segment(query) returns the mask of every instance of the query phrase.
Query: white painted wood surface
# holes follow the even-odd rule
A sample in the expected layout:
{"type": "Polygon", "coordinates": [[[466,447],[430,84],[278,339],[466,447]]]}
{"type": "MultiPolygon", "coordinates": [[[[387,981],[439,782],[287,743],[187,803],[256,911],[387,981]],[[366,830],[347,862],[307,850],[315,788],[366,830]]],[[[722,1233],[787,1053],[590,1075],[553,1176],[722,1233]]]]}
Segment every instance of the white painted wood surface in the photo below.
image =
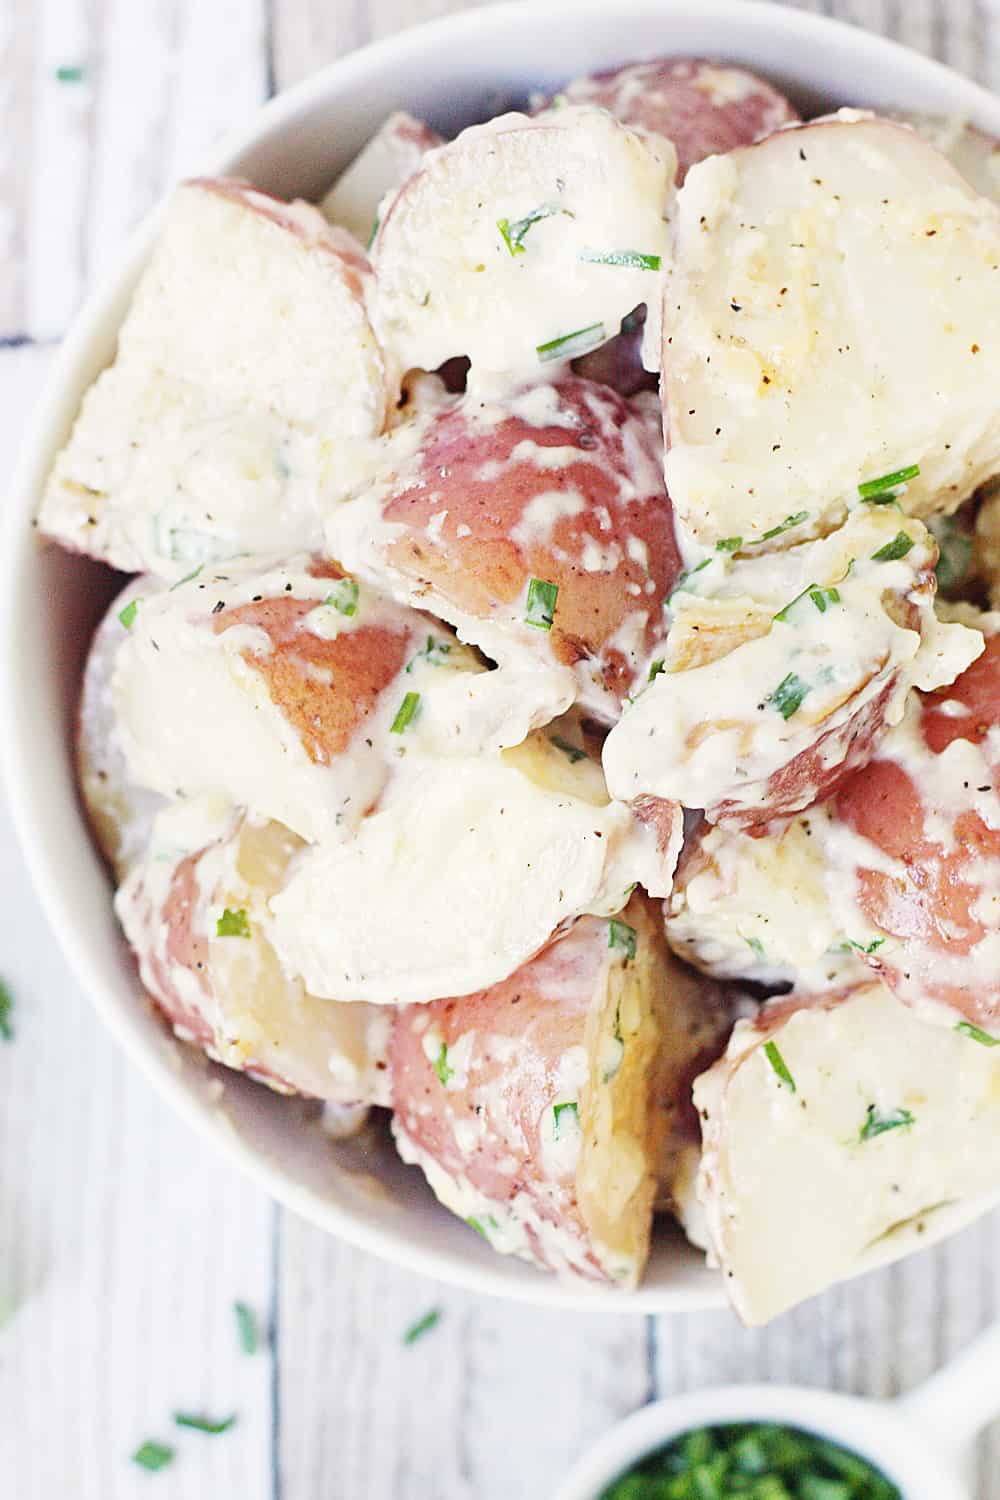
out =
{"type": "MultiPolygon", "coordinates": [[[[273,1206],[198,1143],[133,1074],[96,1022],[55,948],[25,882],[7,819],[0,810],[0,973],[17,996],[15,1043],[0,1047],[0,1307],[12,1309],[0,1332],[0,1495],[5,1500],[125,1500],[149,1493],[171,1500],[545,1500],[566,1463],[615,1419],[655,1395],[729,1379],[790,1379],[883,1396],[913,1385],[997,1313],[1000,1218],[986,1220],[940,1250],[821,1298],[761,1333],[744,1332],[724,1313],[668,1320],[604,1315],[577,1318],[481,1300],[396,1271],[337,1244],[273,1206]],[[252,1359],[239,1352],[232,1311],[235,1299],[254,1305],[271,1342],[252,1359]],[[177,1433],[170,1416],[177,1408],[240,1418],[222,1437],[177,1433]],[[146,1437],[175,1444],[178,1458],[156,1477],[131,1466],[129,1453],[146,1437]],[[409,1349],[400,1342],[407,1325],[432,1306],[443,1313],[438,1327],[409,1349]]],[[[257,102],[352,47],[422,19],[463,8],[459,0],[0,0],[0,453],[10,455],[57,340],[84,291],[132,224],[172,178],[197,165],[220,132],[247,116],[257,102]],[[59,68],[82,69],[79,82],[58,82],[59,68]]],[[[898,36],[985,81],[1000,85],[1000,10],[985,0],[808,0],[807,6],[898,36]]],[[[1000,1438],[983,1449],[978,1500],[1000,1500],[1000,1438]]]]}

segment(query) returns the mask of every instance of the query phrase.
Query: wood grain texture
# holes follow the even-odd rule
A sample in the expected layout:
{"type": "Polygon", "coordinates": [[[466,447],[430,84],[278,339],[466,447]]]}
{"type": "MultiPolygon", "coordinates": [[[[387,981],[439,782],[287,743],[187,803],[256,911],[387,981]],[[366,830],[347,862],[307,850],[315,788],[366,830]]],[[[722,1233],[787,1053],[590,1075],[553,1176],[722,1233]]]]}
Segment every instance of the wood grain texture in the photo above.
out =
{"type": "MultiPolygon", "coordinates": [[[[995,1215],[934,1252],[830,1293],[760,1332],[743,1331],[727,1313],[652,1319],[623,1315],[567,1316],[480,1299],[395,1270],[338,1244],[271,1204],[204,1148],[159,1102],[108,1040],[57,954],[22,875],[10,828],[0,814],[0,973],[18,997],[16,1042],[0,1048],[0,1302],[14,1311],[0,1331],[0,1494],[22,1500],[130,1500],[151,1490],[162,1500],[546,1500],[565,1465],[615,1419],[654,1396],[727,1380],[795,1380],[884,1397],[914,1385],[996,1315],[1000,1217],[995,1215]],[[237,1297],[274,1321],[274,1346],[247,1360],[236,1346],[231,1308],[237,1297]],[[241,1416],[237,1428],[218,1438],[173,1434],[170,1413],[179,1406],[241,1416]],[[129,1466],[129,1453],[146,1436],[177,1443],[177,1462],[155,1478],[129,1466]],[[407,1326],[432,1307],[441,1321],[412,1347],[402,1342],[407,1326]]],[[[57,338],[133,223],[176,176],[196,168],[224,130],[242,123],[271,87],[289,85],[345,51],[413,23],[466,7],[454,0],[0,0],[0,339],[0,445],[10,453],[57,338]],[[59,82],[59,68],[81,69],[79,81],[59,82]]],[[[902,39],[987,82],[1000,82],[1000,10],[971,0],[802,0],[802,5],[902,39]]],[[[1000,1434],[983,1451],[978,1500],[1000,1500],[1000,1434]]]]}

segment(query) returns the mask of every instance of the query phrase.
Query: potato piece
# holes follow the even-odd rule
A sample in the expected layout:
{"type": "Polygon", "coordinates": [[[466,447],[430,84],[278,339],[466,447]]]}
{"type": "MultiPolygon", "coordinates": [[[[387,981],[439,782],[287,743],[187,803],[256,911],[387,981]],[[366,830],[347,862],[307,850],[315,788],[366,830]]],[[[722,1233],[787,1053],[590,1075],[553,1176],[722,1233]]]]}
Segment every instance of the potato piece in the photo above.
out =
{"type": "Polygon", "coordinates": [[[705,1141],[697,1190],[706,1216],[712,1258],[723,1270],[730,1298],[746,1324],[761,1324],[839,1280],[901,1255],[975,1215],[1000,1189],[1000,1054],[963,1035],[926,1025],[880,984],[869,984],[830,997],[793,996],[765,1007],[756,1021],[738,1022],[724,1058],[697,1080],[694,1091],[705,1141]]]}
{"type": "Polygon", "coordinates": [[[527,691],[538,695],[542,723],[574,699],[608,723],[619,717],[622,699],[645,680],[649,653],[662,634],[662,606],[680,570],[670,507],[662,481],[662,439],[657,402],[647,394],[629,403],[607,388],[567,373],[553,383],[514,385],[488,399],[471,393],[419,405],[415,416],[383,439],[379,477],[346,504],[334,507],[327,525],[328,548],[361,576],[448,621],[502,666],[525,674],[527,691]]]}
{"type": "Polygon", "coordinates": [[[211,1058],[251,1075],[281,1092],[297,1092],[343,1105],[388,1104],[387,1048],[390,1030],[384,1013],[372,1007],[320,1001],[283,973],[271,942],[268,898],[281,887],[289,862],[303,845],[293,833],[275,823],[253,824],[225,805],[194,798],[173,804],[157,817],[148,853],[132,866],[116,897],[116,910],[138,959],[144,985],[181,1038],[200,1046],[211,1058]]]}
{"type": "Polygon", "coordinates": [[[150,571],[175,580],[195,564],[244,554],[281,555],[318,545],[321,532],[318,501],[340,444],[380,433],[385,420],[386,396],[382,359],[368,320],[371,271],[360,245],[305,203],[285,204],[236,182],[194,181],[179,188],[172,201],[158,242],[121,329],[116,359],[88,391],[69,442],[58,456],[44,494],[39,520],[42,533],[125,571],[150,571]]]}
{"type": "Polygon", "coordinates": [[[844,115],[814,125],[778,132],[761,143],[694,166],[677,199],[677,237],[664,291],[664,391],[669,444],[667,485],[683,527],[705,544],[735,535],[754,540],[798,511],[824,526],[837,523],[860,484],[918,465],[900,501],[911,514],[954,509],[1000,467],[1000,419],[993,393],[1000,370],[1000,302],[995,294],[1000,251],[1000,213],[913,131],[884,120],[844,115]]]}
{"type": "Polygon", "coordinates": [[[937,150],[947,157],[978,193],[995,201],[1000,201],[1000,145],[996,138],[958,118],[929,115],[917,112],[898,112],[890,117],[909,126],[916,131],[937,150]]]}
{"type": "Polygon", "coordinates": [[[363,245],[371,244],[378,227],[380,205],[387,194],[395,192],[418,170],[427,152],[443,144],[443,139],[425,123],[404,111],[396,111],[387,117],[376,133],[331,187],[319,206],[328,220],[345,228],[363,245]]]}
{"type": "Polygon", "coordinates": [[[395,1139],[404,1160],[419,1165],[442,1203],[465,1219],[501,1253],[513,1253],[562,1273],[635,1286],[647,1258],[657,1172],[680,1116],[687,1116],[691,1074],[716,1038],[715,993],[698,987],[669,959],[650,903],[637,896],[615,922],[584,916],[503,984],[462,999],[404,1008],[396,1014],[391,1051],[395,1139]]]}
{"type": "Polygon", "coordinates": [[[666,215],[675,169],[674,151],[667,143],[632,132],[598,109],[566,108],[538,120],[511,113],[465,130],[455,140],[430,155],[385,211],[374,246],[378,291],[376,326],[401,375],[411,368],[436,369],[452,356],[468,355],[475,374],[514,372],[525,377],[549,363],[576,357],[618,333],[621,321],[639,305],[659,301],[661,267],[670,251],[666,215]]]}
{"type": "Polygon", "coordinates": [[[487,673],[480,660],[434,620],[392,603],[343,573],[338,565],[303,556],[266,568],[253,561],[194,573],[188,580],[141,602],[114,664],[113,694],[120,739],[133,780],[166,796],[211,794],[246,808],[260,819],[275,818],[308,840],[346,838],[377,800],[393,768],[414,748],[442,755],[519,742],[528,730],[524,708],[498,673],[487,673]]]}
{"type": "Polygon", "coordinates": [[[605,109],[625,124],[667,138],[677,151],[677,180],[680,185],[691,165],[709,156],[749,144],[800,118],[786,98],[759,76],[728,64],[690,58],[664,58],[629,65],[572,80],[548,104],[589,105],[605,109]]]}
{"type": "Polygon", "coordinates": [[[829,537],[774,552],[736,556],[734,549],[713,552],[676,587],[670,601],[672,619],[658,674],[611,732],[604,748],[604,766],[612,794],[623,802],[648,794],[704,809],[710,821],[756,833],[829,795],[847,772],[868,760],[888,727],[899,719],[910,687],[932,688],[951,681],[982,649],[979,635],[961,625],[940,623],[933,611],[935,544],[921,523],[885,505],[861,505],[829,537]]]}
{"type": "Polygon", "coordinates": [[[163,796],[138,784],[130,774],[120,737],[112,691],[112,679],[117,653],[142,599],[161,588],[158,580],[147,577],[134,580],[115,598],[93,636],[84,672],[77,722],[77,768],[81,794],[96,842],[119,880],[147,847],[154,818],[164,804],[163,796]]]}
{"type": "Polygon", "coordinates": [[[405,759],[373,812],[347,843],[318,845],[301,855],[283,891],[273,898],[274,941],[286,972],[300,975],[313,994],[394,1005],[469,994],[503,981],[538,952],[566,922],[582,914],[609,915],[621,910],[635,881],[656,895],[667,893],[680,844],[682,823],[679,807],[661,802],[637,816],[619,804],[609,803],[599,766],[559,736],[534,735],[521,746],[494,756],[435,758],[414,753],[405,759]]]}

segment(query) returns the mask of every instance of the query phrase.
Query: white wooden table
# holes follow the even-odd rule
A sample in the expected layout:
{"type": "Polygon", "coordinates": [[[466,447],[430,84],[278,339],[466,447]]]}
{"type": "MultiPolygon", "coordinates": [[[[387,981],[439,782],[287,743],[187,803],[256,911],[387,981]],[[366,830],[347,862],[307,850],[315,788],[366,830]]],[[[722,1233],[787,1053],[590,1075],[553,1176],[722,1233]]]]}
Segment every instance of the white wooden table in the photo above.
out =
{"type": "MultiPolygon", "coordinates": [[[[61,960],[25,880],[6,814],[0,806],[0,973],[16,996],[16,1040],[0,1047],[0,1306],[12,1310],[0,1332],[0,1495],[5,1500],[204,1500],[545,1500],[570,1458],[617,1418],[655,1396],[728,1379],[791,1379],[884,1397],[919,1381],[997,1313],[1000,1218],[984,1221],[939,1250],[825,1296],[760,1333],[743,1332],[727,1313],[650,1320],[624,1314],[575,1317],[481,1300],[398,1271],[331,1241],[264,1199],[168,1113],[109,1042],[61,960]],[[176,1433],[170,1415],[178,1408],[240,1417],[235,1429],[219,1437],[176,1433]],[[231,1306],[250,1302],[270,1338],[253,1359],[239,1352],[231,1306]],[[128,1455],[146,1437],[177,1444],[176,1462],[155,1476],[132,1466],[128,1455]],[[429,1308],[441,1309],[440,1323],[419,1342],[405,1348],[403,1330],[429,1308]]],[[[0,0],[0,454],[10,454],[57,342],[84,291],[136,220],[175,177],[196,167],[218,134],[246,117],[269,91],[288,85],[340,53],[409,23],[463,7],[454,0],[0,0]]],[[[807,5],[894,35],[1000,87],[1000,15],[984,0],[813,0],[807,5]]],[[[1000,1500],[1000,1436],[983,1453],[979,1500],[1000,1500]]]]}

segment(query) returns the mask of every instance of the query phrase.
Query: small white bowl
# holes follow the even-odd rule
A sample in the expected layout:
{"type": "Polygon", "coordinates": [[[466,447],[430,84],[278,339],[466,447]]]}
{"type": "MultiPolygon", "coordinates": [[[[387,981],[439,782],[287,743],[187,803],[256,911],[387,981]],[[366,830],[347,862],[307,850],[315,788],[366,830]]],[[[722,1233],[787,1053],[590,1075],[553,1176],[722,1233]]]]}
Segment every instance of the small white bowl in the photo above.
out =
{"type": "MultiPolygon", "coordinates": [[[[303,1124],[302,1109],[234,1076],[209,1068],[166,1035],[141,999],[138,978],[113,919],[108,878],[90,840],[76,794],[71,747],[76,698],[86,643],[112,587],[109,572],[85,560],[38,548],[30,523],[53,455],[64,440],[85,388],[113,355],[116,333],[156,232],[156,214],[131,237],[119,264],[77,318],[57,358],[6,501],[6,531],[0,555],[0,717],[4,725],[3,755],[11,805],[33,882],[69,963],[116,1037],[165,1097],[278,1199],[312,1221],[355,1244],[451,1283],[555,1306],[679,1312],[719,1304],[719,1283],[675,1232],[661,1230],[644,1287],[634,1296],[564,1283],[492,1253],[474,1233],[439,1209],[416,1173],[401,1166],[385,1141],[332,1146],[303,1124]]],[[[757,68],[811,113],[841,103],[959,114],[1000,136],[1000,102],[965,79],[886,40],[798,11],[743,0],[738,6],[719,0],[573,0],[536,0],[467,12],[405,33],[349,56],[267,105],[203,172],[241,174],[280,196],[318,197],[389,112],[404,106],[448,133],[574,75],[647,56],[678,54],[720,56],[757,68]]],[[[940,1216],[940,1232],[956,1225],[940,1216]]]]}

